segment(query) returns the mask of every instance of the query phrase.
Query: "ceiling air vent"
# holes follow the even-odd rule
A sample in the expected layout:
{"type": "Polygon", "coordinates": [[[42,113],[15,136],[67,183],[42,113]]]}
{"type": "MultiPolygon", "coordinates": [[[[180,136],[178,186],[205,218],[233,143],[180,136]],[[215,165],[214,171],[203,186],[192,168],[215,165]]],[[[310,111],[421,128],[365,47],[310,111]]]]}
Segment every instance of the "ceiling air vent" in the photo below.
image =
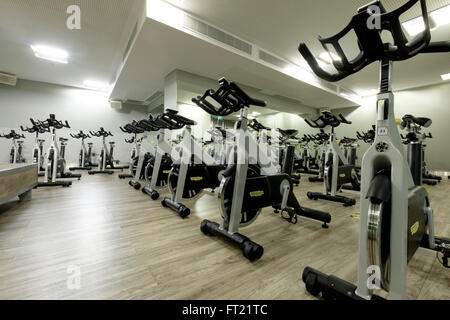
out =
{"type": "Polygon", "coordinates": [[[128,99],[124,102],[127,104],[142,106],[146,105],[147,104],[143,101],[130,99],[128,99]]]}
{"type": "Polygon", "coordinates": [[[185,16],[184,23],[184,27],[198,33],[202,34],[234,48],[247,54],[252,55],[252,45],[214,27],[205,23],[194,18],[189,16],[185,16]]]}
{"type": "Polygon", "coordinates": [[[283,69],[289,66],[289,64],[281,59],[274,56],[262,50],[259,50],[259,59],[260,59],[268,63],[283,69]]]}
{"type": "Polygon", "coordinates": [[[128,42],[126,48],[124,52],[123,59],[124,62],[126,58],[127,57],[129,52],[131,48],[131,46],[137,34],[138,28],[138,22],[136,22],[136,23],[133,30],[128,42]]]}
{"type": "Polygon", "coordinates": [[[15,86],[17,83],[17,76],[11,74],[5,73],[1,73],[0,71],[0,84],[10,85],[11,86],[15,86]]]}
{"type": "Polygon", "coordinates": [[[110,100],[110,104],[111,108],[118,110],[121,110],[122,108],[122,102],[118,100],[110,100]]]}

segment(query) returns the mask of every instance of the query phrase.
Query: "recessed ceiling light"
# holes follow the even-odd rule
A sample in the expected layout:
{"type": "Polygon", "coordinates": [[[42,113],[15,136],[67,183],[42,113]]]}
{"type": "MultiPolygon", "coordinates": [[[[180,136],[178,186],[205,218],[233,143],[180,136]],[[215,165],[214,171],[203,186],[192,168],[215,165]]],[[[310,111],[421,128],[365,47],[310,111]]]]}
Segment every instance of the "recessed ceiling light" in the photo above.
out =
{"type": "MultiPolygon", "coordinates": [[[[450,23],[450,5],[441,8],[433,11],[429,13],[430,21],[430,26],[432,30],[436,29],[436,28],[450,23]]],[[[410,36],[414,36],[424,31],[425,27],[424,22],[422,16],[407,21],[401,24],[410,36]]]]}
{"type": "Polygon", "coordinates": [[[446,6],[441,8],[434,11],[429,14],[431,18],[437,27],[450,23],[450,4],[446,6]]]}
{"type": "Polygon", "coordinates": [[[147,0],[147,17],[161,22],[178,29],[182,28],[185,15],[185,12],[179,9],[173,5],[167,2],[160,0],[147,0]]]}
{"type": "Polygon", "coordinates": [[[102,82],[94,80],[87,80],[83,82],[84,87],[86,87],[86,88],[98,91],[107,91],[109,86],[107,83],[102,82]]]}
{"type": "Polygon", "coordinates": [[[403,23],[402,24],[404,28],[410,36],[414,36],[420,33],[425,30],[425,27],[424,22],[422,17],[418,17],[411,20],[407,21],[403,23]]]}
{"type": "Polygon", "coordinates": [[[253,112],[252,113],[253,116],[258,116],[262,114],[260,113],[255,111],[253,112]]]}
{"type": "Polygon", "coordinates": [[[334,53],[332,52],[324,52],[319,55],[319,59],[324,62],[330,64],[332,64],[333,61],[341,61],[341,58],[334,53]]]}
{"type": "Polygon", "coordinates": [[[445,80],[450,80],[450,73],[446,74],[441,75],[442,80],[447,81],[445,80]]]}
{"type": "Polygon", "coordinates": [[[68,62],[68,53],[64,50],[53,47],[42,45],[31,45],[32,50],[33,50],[36,57],[47,60],[55,62],[67,64],[68,62]]]}

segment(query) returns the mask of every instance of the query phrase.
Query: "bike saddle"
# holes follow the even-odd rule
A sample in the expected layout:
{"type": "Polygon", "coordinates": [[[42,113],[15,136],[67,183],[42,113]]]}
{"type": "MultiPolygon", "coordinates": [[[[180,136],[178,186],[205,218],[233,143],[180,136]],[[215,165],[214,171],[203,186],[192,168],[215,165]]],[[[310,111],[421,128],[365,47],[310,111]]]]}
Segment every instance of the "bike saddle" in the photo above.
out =
{"type": "Polygon", "coordinates": [[[428,118],[422,117],[415,117],[412,115],[406,115],[402,118],[402,122],[401,126],[404,127],[405,127],[411,122],[421,127],[423,127],[427,128],[431,126],[432,122],[432,120],[428,118]]]}

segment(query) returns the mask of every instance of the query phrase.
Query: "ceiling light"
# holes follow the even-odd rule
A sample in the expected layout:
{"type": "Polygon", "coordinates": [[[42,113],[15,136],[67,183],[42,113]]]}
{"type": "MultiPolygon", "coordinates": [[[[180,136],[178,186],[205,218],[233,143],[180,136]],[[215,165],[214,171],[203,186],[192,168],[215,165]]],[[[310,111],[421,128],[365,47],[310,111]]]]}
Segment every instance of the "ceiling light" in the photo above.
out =
{"type": "Polygon", "coordinates": [[[442,80],[447,81],[445,80],[450,80],[450,73],[446,74],[441,75],[442,80]]]}
{"type": "Polygon", "coordinates": [[[84,87],[86,87],[86,88],[98,91],[107,91],[109,86],[107,83],[100,82],[100,81],[91,80],[87,80],[83,82],[84,87]]]}
{"type": "MultiPolygon", "coordinates": [[[[450,23],[450,5],[441,8],[433,11],[429,15],[431,19],[429,20],[431,30],[433,30],[440,26],[450,23]]],[[[425,27],[424,22],[422,16],[407,21],[403,23],[401,23],[410,36],[414,36],[424,31],[425,27]]]]}
{"type": "Polygon", "coordinates": [[[324,52],[320,54],[319,57],[320,60],[326,63],[331,64],[334,62],[332,61],[341,61],[341,58],[332,52],[324,52]]]}
{"type": "Polygon", "coordinates": [[[450,23],[450,4],[446,6],[441,8],[434,11],[429,14],[431,18],[436,26],[437,27],[450,23]]]}
{"type": "Polygon", "coordinates": [[[185,13],[181,10],[170,4],[161,0],[147,0],[147,17],[158,21],[173,27],[179,29],[183,28],[183,25],[185,13]]]}
{"type": "Polygon", "coordinates": [[[404,22],[402,24],[404,28],[410,36],[414,36],[417,35],[425,30],[425,27],[424,22],[422,17],[420,17],[404,22]]]}
{"type": "Polygon", "coordinates": [[[258,116],[262,114],[260,113],[255,111],[253,112],[252,113],[253,116],[258,116]]]}
{"type": "Polygon", "coordinates": [[[55,62],[67,64],[68,62],[68,53],[65,51],[57,48],[41,45],[31,45],[32,50],[33,50],[36,57],[47,60],[55,62]]]}

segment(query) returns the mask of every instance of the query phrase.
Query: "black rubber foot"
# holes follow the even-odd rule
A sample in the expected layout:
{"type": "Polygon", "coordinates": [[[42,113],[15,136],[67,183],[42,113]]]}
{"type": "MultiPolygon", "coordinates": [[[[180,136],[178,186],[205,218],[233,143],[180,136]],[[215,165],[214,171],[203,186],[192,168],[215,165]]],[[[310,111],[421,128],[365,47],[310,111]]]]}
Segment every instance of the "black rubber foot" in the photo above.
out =
{"type": "Polygon", "coordinates": [[[156,200],[159,199],[160,195],[159,194],[156,190],[151,189],[151,188],[147,186],[142,189],[142,191],[145,195],[146,194],[150,196],[152,200],[156,200]]]}
{"type": "Polygon", "coordinates": [[[164,198],[161,202],[162,206],[168,208],[169,208],[178,213],[180,217],[184,219],[190,215],[190,209],[181,203],[175,202],[171,200],[173,199],[168,198],[164,198]]]}
{"type": "Polygon", "coordinates": [[[437,185],[438,182],[436,180],[424,179],[422,180],[423,184],[425,184],[429,186],[433,186],[437,185]]]}
{"type": "Polygon", "coordinates": [[[129,185],[133,187],[135,190],[139,190],[141,187],[141,185],[139,181],[134,180],[130,180],[129,183],[129,185]]]}
{"type": "Polygon", "coordinates": [[[79,171],[84,170],[89,171],[93,169],[90,167],[73,167],[68,169],[71,171],[79,171]]]}
{"type": "Polygon", "coordinates": [[[438,182],[442,181],[442,177],[440,176],[438,176],[430,174],[424,174],[423,177],[425,179],[437,180],[438,182]]]}
{"type": "MultiPolygon", "coordinates": [[[[335,276],[331,275],[327,275],[319,271],[309,267],[306,267],[303,271],[302,276],[302,280],[305,284],[306,290],[310,293],[315,296],[319,296],[321,294],[322,297],[327,300],[364,300],[355,294],[356,286],[350,283],[335,276]]],[[[382,299],[379,297],[374,295],[371,299],[376,300],[382,299]]]]}
{"type": "Polygon", "coordinates": [[[238,233],[231,234],[224,230],[220,228],[219,224],[212,222],[208,220],[203,220],[200,226],[200,230],[206,235],[214,236],[218,236],[226,240],[239,247],[242,251],[244,256],[250,261],[255,261],[261,258],[264,252],[264,250],[262,246],[252,241],[248,238],[238,233]]]}
{"type": "Polygon", "coordinates": [[[58,178],[63,179],[76,179],[80,180],[82,176],[81,174],[65,173],[64,174],[60,174],[58,178]]]}
{"type": "Polygon", "coordinates": [[[313,192],[307,192],[307,197],[312,200],[317,200],[319,199],[331,201],[341,203],[346,207],[352,206],[356,204],[356,200],[354,199],[336,195],[337,196],[333,196],[321,193],[313,192]]]}
{"type": "Polygon", "coordinates": [[[113,171],[108,170],[102,171],[96,171],[92,170],[88,172],[90,176],[91,175],[102,174],[107,174],[111,175],[115,172],[113,171]]]}
{"type": "Polygon", "coordinates": [[[118,175],[119,179],[133,178],[133,175],[129,174],[120,174],[118,175]]]}

